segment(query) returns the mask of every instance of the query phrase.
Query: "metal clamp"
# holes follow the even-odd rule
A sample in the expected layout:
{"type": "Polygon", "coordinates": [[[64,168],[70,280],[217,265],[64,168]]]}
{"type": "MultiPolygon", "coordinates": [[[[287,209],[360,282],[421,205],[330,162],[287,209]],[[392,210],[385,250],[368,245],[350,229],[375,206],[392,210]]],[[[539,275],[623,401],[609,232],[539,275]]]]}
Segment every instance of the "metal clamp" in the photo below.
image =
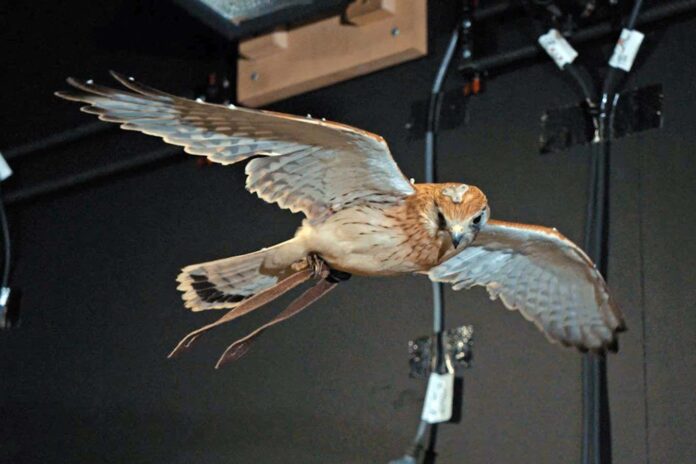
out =
{"type": "MultiPolygon", "coordinates": [[[[447,365],[452,367],[457,372],[469,367],[473,353],[473,327],[470,325],[467,325],[447,330],[443,334],[443,347],[447,365]]],[[[426,378],[432,370],[432,365],[434,354],[435,336],[423,336],[408,342],[410,373],[411,377],[426,378]]]]}

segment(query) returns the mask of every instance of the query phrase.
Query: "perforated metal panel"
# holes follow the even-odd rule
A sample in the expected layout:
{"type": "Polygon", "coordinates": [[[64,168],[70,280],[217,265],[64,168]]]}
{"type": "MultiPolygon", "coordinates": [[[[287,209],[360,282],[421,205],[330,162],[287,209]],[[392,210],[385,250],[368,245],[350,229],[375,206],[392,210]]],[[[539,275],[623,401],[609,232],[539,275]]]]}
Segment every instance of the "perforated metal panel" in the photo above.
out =
{"type": "Polygon", "coordinates": [[[266,15],[294,5],[305,5],[313,3],[313,0],[198,0],[202,3],[224,18],[236,23],[266,15]]]}
{"type": "Polygon", "coordinates": [[[340,12],[348,4],[348,0],[174,0],[183,8],[226,38],[232,40],[269,31],[279,26],[312,20],[323,16],[340,12]]]}

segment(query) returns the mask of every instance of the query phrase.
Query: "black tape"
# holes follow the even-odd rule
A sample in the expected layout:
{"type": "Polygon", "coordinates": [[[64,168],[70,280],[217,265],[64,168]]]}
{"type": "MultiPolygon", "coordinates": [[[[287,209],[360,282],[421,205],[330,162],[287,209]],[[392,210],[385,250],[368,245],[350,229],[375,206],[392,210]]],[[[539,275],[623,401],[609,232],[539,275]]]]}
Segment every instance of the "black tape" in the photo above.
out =
{"type": "MultiPolygon", "coordinates": [[[[541,117],[542,131],[540,139],[540,152],[544,154],[563,151],[573,146],[592,143],[595,139],[595,124],[593,120],[592,113],[585,102],[574,106],[547,110],[541,117]]],[[[618,139],[632,134],[662,127],[662,107],[663,95],[661,83],[620,93],[618,98],[610,130],[612,139],[618,139]]]]}

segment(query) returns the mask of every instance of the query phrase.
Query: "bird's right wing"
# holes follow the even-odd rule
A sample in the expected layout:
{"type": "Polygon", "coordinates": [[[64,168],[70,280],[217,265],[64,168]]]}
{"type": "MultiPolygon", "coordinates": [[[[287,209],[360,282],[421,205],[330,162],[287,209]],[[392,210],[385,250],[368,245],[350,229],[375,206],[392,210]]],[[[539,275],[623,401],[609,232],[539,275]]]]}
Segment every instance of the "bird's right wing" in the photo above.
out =
{"type": "Polygon", "coordinates": [[[68,82],[75,90],[56,92],[57,97],[87,103],[83,111],[98,115],[101,120],[121,123],[122,128],[162,137],[168,143],[184,146],[187,153],[205,156],[216,163],[232,164],[260,155],[246,165],[247,189],[266,201],[295,212],[301,211],[312,220],[356,202],[387,202],[398,201],[414,193],[413,187],[400,171],[382,137],[347,125],[271,112],[205,103],[175,96],[150,88],[113,72],[116,79],[128,89],[113,89],[97,85],[90,81],[83,82],[70,78],[68,82]]]}
{"type": "Polygon", "coordinates": [[[614,347],[615,332],[623,330],[624,325],[621,313],[610,295],[604,280],[587,255],[577,246],[554,229],[490,220],[481,230],[472,244],[429,271],[429,276],[432,281],[452,283],[454,290],[485,285],[492,299],[500,298],[508,309],[517,310],[546,334],[550,341],[585,349],[600,350],[614,347]]]}

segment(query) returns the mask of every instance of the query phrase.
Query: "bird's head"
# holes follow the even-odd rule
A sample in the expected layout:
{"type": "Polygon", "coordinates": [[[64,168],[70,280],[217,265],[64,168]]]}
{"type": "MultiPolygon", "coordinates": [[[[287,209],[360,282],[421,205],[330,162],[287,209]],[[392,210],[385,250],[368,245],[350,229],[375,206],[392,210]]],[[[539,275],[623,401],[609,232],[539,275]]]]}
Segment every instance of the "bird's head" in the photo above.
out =
{"type": "Polygon", "coordinates": [[[456,183],[448,183],[444,184],[436,184],[432,196],[433,200],[426,214],[430,227],[441,238],[451,241],[454,248],[466,247],[473,241],[480,229],[488,220],[490,213],[486,197],[481,190],[474,186],[456,183]]]}

